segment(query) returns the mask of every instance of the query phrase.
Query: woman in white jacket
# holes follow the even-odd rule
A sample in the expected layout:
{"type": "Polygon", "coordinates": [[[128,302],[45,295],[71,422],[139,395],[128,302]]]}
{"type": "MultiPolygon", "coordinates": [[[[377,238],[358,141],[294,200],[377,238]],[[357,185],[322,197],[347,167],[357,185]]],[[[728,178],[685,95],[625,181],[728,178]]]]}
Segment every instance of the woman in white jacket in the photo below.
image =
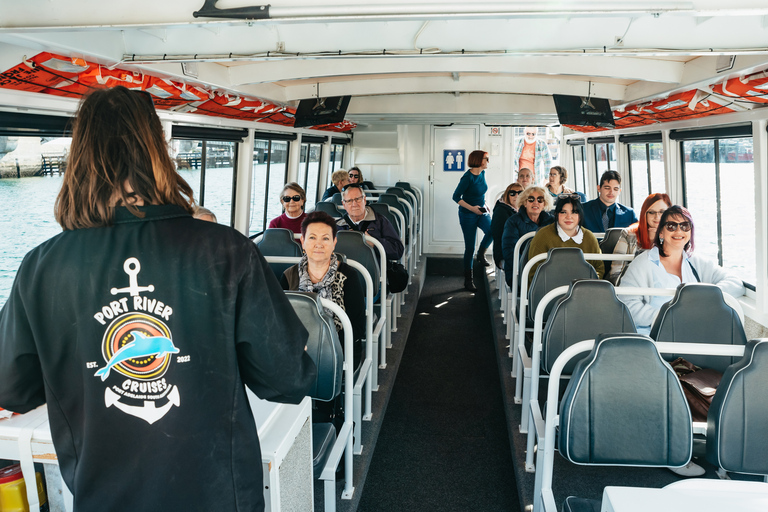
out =
{"type": "MultiPolygon", "coordinates": [[[[653,248],[637,256],[628,267],[619,285],[625,287],[663,288],[675,288],[682,283],[707,283],[717,285],[724,292],[736,297],[743,295],[745,290],[742,281],[712,261],[693,254],[694,246],[694,224],[690,213],[686,208],[675,205],[665,211],[657,229],[653,248]]],[[[627,305],[635,322],[638,332],[648,334],[654,319],[662,304],[670,300],[671,296],[624,296],[623,300],[627,305]]]]}
{"type": "MultiPolygon", "coordinates": [[[[690,213],[686,208],[676,205],[670,207],[663,213],[656,232],[653,248],[637,256],[628,267],[619,285],[623,287],[666,288],[675,288],[682,283],[707,283],[716,285],[724,292],[736,297],[743,295],[745,290],[743,282],[712,261],[693,255],[694,245],[694,224],[690,213]]],[[[623,296],[635,322],[638,332],[648,334],[655,317],[661,306],[673,297],[667,296],[623,296]]],[[[668,469],[681,476],[692,477],[704,475],[706,471],[691,460],[685,467],[668,469]]]]}

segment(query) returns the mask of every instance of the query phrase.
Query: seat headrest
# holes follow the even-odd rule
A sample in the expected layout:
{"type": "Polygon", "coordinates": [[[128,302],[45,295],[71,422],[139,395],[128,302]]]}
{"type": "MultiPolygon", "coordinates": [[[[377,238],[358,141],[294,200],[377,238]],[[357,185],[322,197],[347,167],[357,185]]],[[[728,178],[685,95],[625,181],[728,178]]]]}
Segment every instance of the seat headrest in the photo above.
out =
{"type": "Polygon", "coordinates": [[[292,291],[285,291],[286,295],[309,335],[307,343],[307,351],[317,367],[317,378],[308,396],[323,401],[329,401],[335,398],[341,392],[341,387],[343,364],[343,351],[332,318],[326,314],[322,305],[316,294],[312,293],[292,291]]]}
{"type": "MultiPolygon", "coordinates": [[[[593,267],[585,260],[581,249],[570,247],[557,247],[549,249],[547,259],[537,268],[530,285],[529,292],[529,319],[533,321],[536,308],[544,295],[556,287],[569,285],[573,279],[597,279],[597,275],[593,267]]],[[[544,316],[546,320],[554,304],[550,303],[544,316]]]]}
{"type": "Polygon", "coordinates": [[[379,288],[380,266],[374,249],[365,242],[363,233],[351,230],[342,230],[337,233],[337,239],[336,252],[344,254],[349,260],[353,260],[364,266],[369,273],[373,282],[374,290],[373,292],[374,296],[378,295],[379,288]]]}
{"type": "MultiPolygon", "coordinates": [[[[673,299],[661,306],[652,326],[650,335],[654,340],[696,343],[707,343],[745,345],[747,340],[743,325],[737,312],[726,303],[720,288],[711,284],[701,283],[679,284],[673,299]]],[[[719,356],[690,356],[680,352],[682,357],[703,368],[711,368],[723,372],[728,365],[733,363],[738,359],[719,356]]],[[[678,354],[671,354],[668,358],[676,358],[678,354]]]]}
{"type": "Polygon", "coordinates": [[[650,337],[637,334],[603,334],[596,339],[593,350],[577,364],[560,406],[559,450],[562,455],[576,464],[650,466],[681,466],[689,462],[692,452],[692,427],[690,411],[678,379],[671,367],[662,359],[650,337]]]}
{"type": "Polygon", "coordinates": [[[728,471],[750,474],[768,475],[768,394],[768,339],[755,339],[747,342],[744,355],[740,360],[727,368],[719,384],[708,413],[707,430],[707,459],[712,463],[728,471]]]}
{"type": "MultiPolygon", "coordinates": [[[[572,281],[567,293],[555,303],[544,330],[541,361],[543,370],[550,372],[557,357],[567,348],[580,341],[597,338],[602,333],[611,332],[636,333],[636,327],[627,306],[617,298],[614,286],[607,280],[585,279],[572,281]]],[[[563,374],[571,373],[578,359],[574,358],[564,367],[563,374]]]]}
{"type": "Polygon", "coordinates": [[[283,228],[270,228],[265,230],[260,241],[257,246],[262,254],[266,256],[280,256],[293,257],[302,255],[302,251],[301,247],[294,238],[294,234],[291,230],[283,228]]]}

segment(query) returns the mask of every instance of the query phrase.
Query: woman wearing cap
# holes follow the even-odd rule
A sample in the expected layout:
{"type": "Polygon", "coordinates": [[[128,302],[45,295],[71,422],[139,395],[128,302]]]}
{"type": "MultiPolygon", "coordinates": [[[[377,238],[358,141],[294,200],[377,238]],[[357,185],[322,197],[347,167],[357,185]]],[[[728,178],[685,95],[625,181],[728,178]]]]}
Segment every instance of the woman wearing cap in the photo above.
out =
{"type": "Polygon", "coordinates": [[[271,228],[283,228],[288,229],[297,234],[301,234],[301,225],[306,215],[304,211],[304,205],[306,200],[306,196],[305,192],[301,186],[294,182],[289,182],[284,187],[280,195],[280,201],[284,211],[280,216],[271,220],[268,227],[271,228]]]}

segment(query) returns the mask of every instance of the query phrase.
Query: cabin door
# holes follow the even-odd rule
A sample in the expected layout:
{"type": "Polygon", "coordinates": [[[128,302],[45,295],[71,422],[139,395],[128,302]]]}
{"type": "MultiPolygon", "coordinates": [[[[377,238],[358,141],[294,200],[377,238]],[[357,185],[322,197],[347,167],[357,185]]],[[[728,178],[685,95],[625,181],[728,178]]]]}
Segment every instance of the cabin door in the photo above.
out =
{"type": "Polygon", "coordinates": [[[458,217],[458,206],[452,199],[452,195],[461,177],[468,168],[466,160],[470,153],[479,147],[480,126],[464,126],[436,127],[432,126],[432,162],[430,180],[429,234],[427,252],[463,254],[463,239],[458,217]]]}

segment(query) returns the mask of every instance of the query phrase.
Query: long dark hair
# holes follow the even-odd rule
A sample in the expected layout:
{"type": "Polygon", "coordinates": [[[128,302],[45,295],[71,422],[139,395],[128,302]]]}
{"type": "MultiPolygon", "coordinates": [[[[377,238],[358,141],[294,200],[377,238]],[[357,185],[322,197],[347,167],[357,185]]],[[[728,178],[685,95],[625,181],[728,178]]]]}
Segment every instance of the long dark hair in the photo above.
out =
{"type": "Polygon", "coordinates": [[[180,206],[192,214],[195,206],[192,189],[177,172],[169,155],[161,124],[148,93],[131,91],[122,86],[93,91],[81,101],[74,125],[72,142],[62,187],[55,204],[55,218],[64,230],[106,226],[111,225],[114,206],[125,206],[138,218],[144,215],[132,204],[139,198],[146,204],[172,204],[180,206]],[[127,184],[132,191],[126,190],[127,184]]]}
{"type": "Polygon", "coordinates": [[[691,214],[685,207],[678,205],[674,205],[670,207],[663,213],[659,223],[654,241],[654,245],[658,248],[660,256],[665,257],[669,256],[665,252],[660,236],[664,228],[664,224],[669,221],[670,216],[682,216],[691,225],[689,242],[685,245],[684,250],[689,257],[692,256],[694,249],[694,223],[691,214]]]}

